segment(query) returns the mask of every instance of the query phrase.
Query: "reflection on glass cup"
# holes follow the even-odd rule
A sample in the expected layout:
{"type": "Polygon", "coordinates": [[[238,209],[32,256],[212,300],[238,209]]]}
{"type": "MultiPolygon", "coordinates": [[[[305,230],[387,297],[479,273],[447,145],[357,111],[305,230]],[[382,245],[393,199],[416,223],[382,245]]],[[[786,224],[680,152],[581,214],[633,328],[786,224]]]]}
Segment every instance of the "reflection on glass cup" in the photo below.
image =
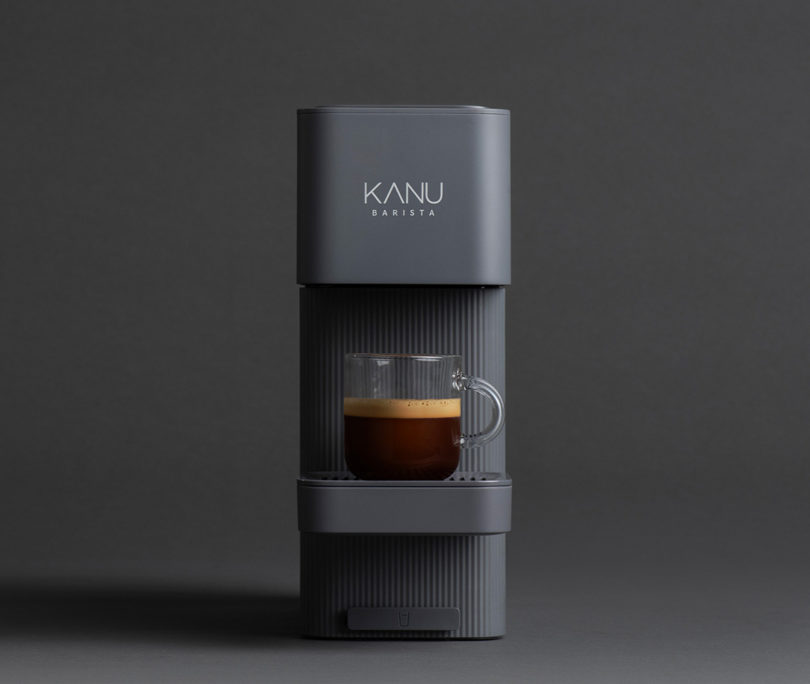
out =
{"type": "Polygon", "coordinates": [[[494,387],[482,379],[462,374],[460,356],[387,354],[355,354],[346,354],[344,372],[344,416],[345,460],[350,471],[360,479],[401,480],[444,479],[452,474],[458,466],[461,448],[472,448],[480,446],[495,438],[503,426],[504,412],[502,399],[494,387]],[[461,393],[466,390],[473,390],[489,398],[495,407],[491,426],[482,432],[470,435],[461,434],[461,393]]]}

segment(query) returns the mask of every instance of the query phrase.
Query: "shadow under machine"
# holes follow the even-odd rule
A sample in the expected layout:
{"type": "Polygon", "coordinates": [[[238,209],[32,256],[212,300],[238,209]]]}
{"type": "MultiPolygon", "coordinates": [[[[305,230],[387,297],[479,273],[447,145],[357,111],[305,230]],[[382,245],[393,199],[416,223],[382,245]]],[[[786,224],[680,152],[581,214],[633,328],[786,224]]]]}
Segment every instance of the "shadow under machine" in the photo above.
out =
{"type": "MultiPolygon", "coordinates": [[[[483,107],[349,106],[307,109],[298,111],[298,282],[300,286],[300,473],[298,489],[303,630],[309,636],[345,638],[493,638],[505,634],[505,542],[511,523],[511,481],[506,472],[504,431],[480,448],[461,449],[458,469],[446,479],[359,479],[348,470],[344,456],[344,366],[347,354],[456,355],[470,375],[484,377],[505,397],[505,287],[510,281],[510,194],[509,111],[483,107]]],[[[468,392],[459,406],[462,432],[482,431],[490,420],[491,406],[481,397],[468,392]]]]}

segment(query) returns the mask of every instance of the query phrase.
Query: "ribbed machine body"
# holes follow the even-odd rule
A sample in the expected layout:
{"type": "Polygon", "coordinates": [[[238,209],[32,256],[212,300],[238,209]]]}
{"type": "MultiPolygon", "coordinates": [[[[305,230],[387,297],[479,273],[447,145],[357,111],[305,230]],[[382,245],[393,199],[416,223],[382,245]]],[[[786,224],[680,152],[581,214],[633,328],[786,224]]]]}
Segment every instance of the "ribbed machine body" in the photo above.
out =
{"type": "MultiPolygon", "coordinates": [[[[466,373],[482,377],[495,385],[505,400],[504,339],[504,317],[505,289],[497,287],[305,287],[300,289],[301,358],[301,472],[346,470],[343,452],[343,364],[345,354],[355,352],[392,353],[461,354],[466,373]]],[[[505,431],[489,444],[479,449],[462,450],[459,471],[503,472],[505,468],[505,431]]],[[[482,429],[488,423],[490,406],[472,394],[462,401],[462,426],[466,431],[482,429]]]]}
{"type": "Polygon", "coordinates": [[[301,534],[301,553],[302,614],[307,635],[340,638],[492,638],[505,633],[505,534],[444,536],[301,534]],[[348,608],[355,607],[459,608],[460,630],[444,633],[413,631],[354,631],[347,629],[346,615],[348,608]]]}
{"type": "MultiPolygon", "coordinates": [[[[492,638],[505,633],[505,535],[382,535],[301,533],[301,591],[305,633],[312,636],[350,638],[492,638]],[[398,631],[353,631],[347,628],[346,613],[351,608],[459,608],[459,630],[444,632],[398,631]]],[[[300,288],[301,397],[301,473],[345,470],[343,451],[343,358],[349,352],[461,354],[465,372],[488,379],[505,398],[504,338],[505,291],[502,287],[342,286],[318,286],[300,288]]],[[[505,472],[505,431],[481,449],[461,450],[460,472],[505,472]]],[[[488,425],[490,407],[476,396],[463,397],[462,430],[477,431],[488,425]]]]}

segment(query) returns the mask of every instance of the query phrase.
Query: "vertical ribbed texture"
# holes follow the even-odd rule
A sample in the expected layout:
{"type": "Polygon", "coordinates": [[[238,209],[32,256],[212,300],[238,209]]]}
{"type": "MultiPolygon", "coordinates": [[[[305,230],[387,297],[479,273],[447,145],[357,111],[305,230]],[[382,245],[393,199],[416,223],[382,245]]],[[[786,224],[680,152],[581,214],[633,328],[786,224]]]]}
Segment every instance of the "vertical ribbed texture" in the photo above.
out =
{"type": "Polygon", "coordinates": [[[455,356],[358,356],[349,356],[349,363],[344,363],[343,380],[344,396],[363,398],[436,399],[454,398],[460,396],[460,392],[454,383],[457,372],[463,370],[459,365],[459,357],[455,356]]]}
{"type": "MultiPolygon", "coordinates": [[[[454,354],[462,356],[463,372],[482,377],[492,383],[505,398],[504,335],[505,290],[497,287],[303,287],[300,294],[301,359],[301,472],[344,470],[342,401],[344,355],[348,352],[454,354]]],[[[462,450],[459,471],[505,472],[505,431],[482,449],[462,450]]],[[[491,406],[482,398],[468,391],[462,398],[462,428],[464,432],[477,432],[488,426],[491,406]]]]}
{"type": "Polygon", "coordinates": [[[301,568],[302,608],[306,634],[313,636],[349,638],[487,638],[505,634],[505,535],[477,536],[445,536],[329,535],[301,533],[301,568]],[[437,607],[457,607],[460,612],[460,629],[452,632],[412,631],[350,631],[346,625],[347,610],[352,607],[394,608],[437,607]]]}
{"type": "MultiPolygon", "coordinates": [[[[383,638],[482,638],[500,636],[505,632],[505,535],[479,536],[326,535],[302,533],[301,538],[301,593],[306,633],[313,636],[383,638]],[[346,613],[350,607],[455,607],[460,610],[461,626],[457,632],[352,632],[346,628],[346,613]]],[[[505,398],[504,337],[505,291],[498,287],[302,287],[300,296],[301,350],[301,472],[346,470],[343,455],[343,359],[347,352],[449,354],[463,356],[463,371],[491,381],[505,398]]],[[[505,472],[505,431],[482,449],[462,450],[459,471],[505,472]]],[[[469,391],[462,397],[462,427],[465,432],[477,432],[489,424],[490,402],[469,391]]]]}

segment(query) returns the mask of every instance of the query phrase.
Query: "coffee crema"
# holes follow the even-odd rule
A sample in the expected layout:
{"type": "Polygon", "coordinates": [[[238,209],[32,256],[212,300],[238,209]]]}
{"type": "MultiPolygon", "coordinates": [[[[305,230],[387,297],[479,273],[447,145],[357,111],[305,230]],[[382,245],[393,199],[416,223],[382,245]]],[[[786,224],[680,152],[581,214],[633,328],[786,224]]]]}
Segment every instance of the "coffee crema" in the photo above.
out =
{"type": "Polygon", "coordinates": [[[433,399],[375,399],[346,397],[344,401],[345,458],[350,471],[361,479],[444,479],[453,473],[458,466],[461,437],[460,423],[461,405],[460,398],[433,399]]]}
{"type": "Polygon", "coordinates": [[[344,415],[371,418],[398,418],[405,419],[428,418],[442,418],[461,417],[461,398],[433,399],[402,399],[380,398],[363,398],[345,397],[344,402],[344,415]]]}

